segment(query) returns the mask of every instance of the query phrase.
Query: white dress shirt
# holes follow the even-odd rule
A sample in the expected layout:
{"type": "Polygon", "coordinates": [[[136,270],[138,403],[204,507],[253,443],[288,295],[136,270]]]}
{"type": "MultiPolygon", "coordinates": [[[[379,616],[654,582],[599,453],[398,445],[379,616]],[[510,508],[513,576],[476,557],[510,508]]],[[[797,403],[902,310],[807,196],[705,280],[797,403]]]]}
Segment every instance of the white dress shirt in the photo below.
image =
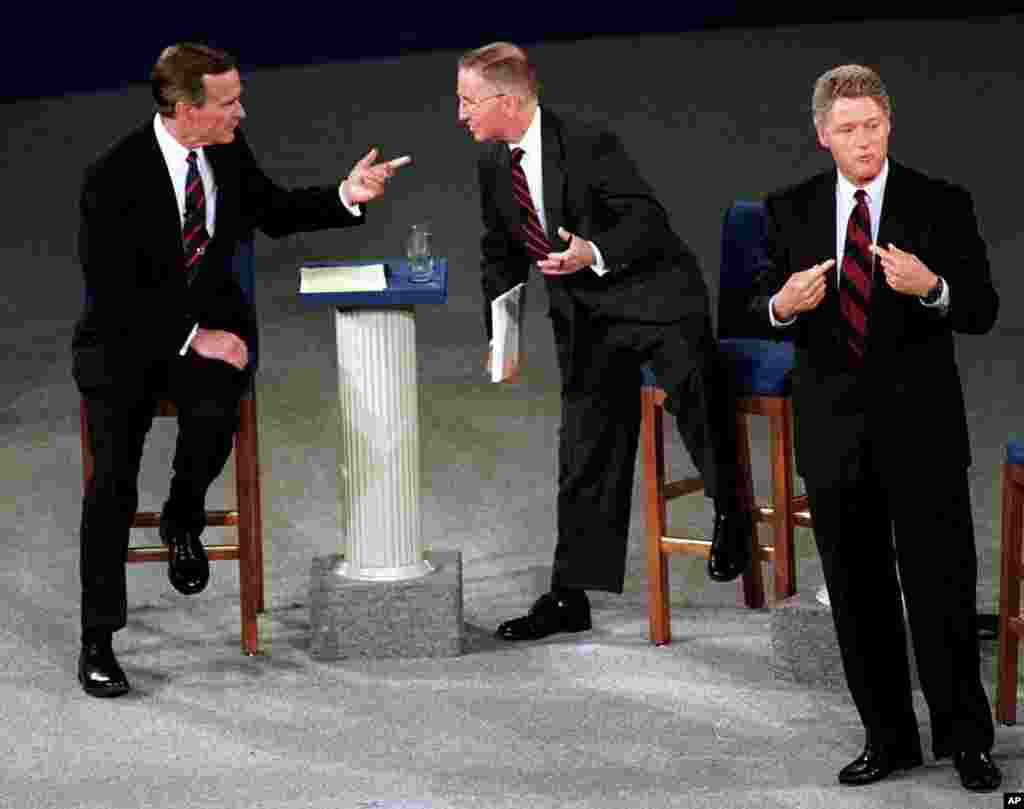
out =
{"type": "Polygon", "coordinates": [[[206,213],[206,229],[212,239],[215,230],[217,189],[212,168],[206,158],[202,146],[190,150],[178,142],[167,130],[159,113],[154,116],[154,129],[159,147],[166,163],[176,198],[181,227],[184,227],[185,191],[188,168],[187,157],[192,150],[197,153],[197,167],[204,186],[206,213]]]}

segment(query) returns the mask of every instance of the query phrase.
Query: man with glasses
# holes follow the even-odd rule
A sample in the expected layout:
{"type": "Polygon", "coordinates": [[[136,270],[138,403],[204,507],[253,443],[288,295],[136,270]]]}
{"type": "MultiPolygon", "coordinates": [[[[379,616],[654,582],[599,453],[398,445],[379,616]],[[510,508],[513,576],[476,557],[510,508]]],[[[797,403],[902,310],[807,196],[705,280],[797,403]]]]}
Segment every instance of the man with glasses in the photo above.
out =
{"type": "Polygon", "coordinates": [[[537,272],[545,277],[562,383],[562,419],[559,448],[556,546],[550,592],[541,596],[526,616],[502,623],[496,634],[506,640],[538,639],[559,631],[579,631],[591,628],[587,588],[622,593],[634,467],[640,423],[640,365],[648,362],[668,395],[666,407],[677,416],[680,433],[716,507],[709,567],[710,577],[723,582],[737,577],[748,565],[752,539],[751,514],[738,506],[736,488],[734,419],[719,379],[706,287],[695,257],[672,230],[667,215],[613,133],[576,122],[539,105],[535,70],[520,47],[500,41],[464,54],[457,69],[458,120],[483,147],[478,163],[483,218],[482,271],[485,328],[492,337],[491,301],[537,272]]]}

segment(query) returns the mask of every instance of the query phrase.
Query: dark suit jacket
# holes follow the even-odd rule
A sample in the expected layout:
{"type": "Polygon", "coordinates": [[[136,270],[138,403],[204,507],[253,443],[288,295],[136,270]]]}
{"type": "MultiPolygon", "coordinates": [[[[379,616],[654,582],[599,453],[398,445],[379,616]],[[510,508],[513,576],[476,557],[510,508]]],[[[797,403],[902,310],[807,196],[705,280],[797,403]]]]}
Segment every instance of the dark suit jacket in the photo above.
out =
{"type": "Polygon", "coordinates": [[[153,362],[175,356],[194,324],[234,332],[252,345],[256,331],[255,315],[230,270],[237,243],[257,227],[271,236],[361,223],[364,217],[353,217],[341,204],[336,186],[288,191],[277,186],[260,169],[240,130],[231,144],[207,146],[204,151],[212,167],[217,188],[215,232],[193,284],[186,284],[180,220],[172,184],[150,120],[118,143],[86,170],[80,204],[79,258],[85,276],[86,302],[72,341],[74,377],[82,390],[128,383],[153,362]]]}
{"type": "MultiPolygon", "coordinates": [[[[612,133],[564,118],[543,107],[541,124],[544,199],[548,238],[556,252],[567,245],[557,236],[559,226],[597,244],[610,273],[600,278],[589,268],[564,277],[545,276],[552,308],[570,318],[574,300],[592,316],[648,322],[672,322],[687,316],[708,317],[707,290],[695,258],[671,229],[667,215],[637,171],[618,138],[612,133]]],[[[485,231],[482,240],[482,276],[487,334],[491,335],[490,304],[493,299],[530,276],[531,264],[520,237],[521,214],[512,191],[510,150],[503,142],[486,145],[478,164],[485,231]]]]}
{"type": "MultiPolygon", "coordinates": [[[[830,271],[827,296],[815,310],[803,313],[785,332],[795,340],[793,391],[797,468],[804,477],[827,485],[856,473],[856,447],[869,430],[880,462],[916,475],[944,468],[965,468],[971,461],[963,395],[954,352],[953,333],[981,334],[991,330],[997,316],[998,298],[991,279],[985,243],[980,235],[970,195],[960,187],[924,175],[891,160],[877,242],[911,252],[949,284],[952,304],[944,317],[923,306],[917,297],[898,294],[887,285],[877,264],[869,312],[866,354],[860,374],[849,373],[840,328],[839,298],[834,271],[830,271]]],[[[768,300],[792,274],[836,256],[836,173],[834,169],[767,198],[766,264],[759,273],[752,308],[763,319],[768,320],[768,300]]]]}

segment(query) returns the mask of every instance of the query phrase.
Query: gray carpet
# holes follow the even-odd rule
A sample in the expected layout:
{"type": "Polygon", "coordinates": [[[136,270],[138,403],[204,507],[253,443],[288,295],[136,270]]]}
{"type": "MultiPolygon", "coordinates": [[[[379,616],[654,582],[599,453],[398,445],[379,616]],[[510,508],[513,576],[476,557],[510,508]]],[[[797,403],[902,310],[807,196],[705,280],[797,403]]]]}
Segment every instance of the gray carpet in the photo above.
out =
{"type": "MultiPolygon", "coordinates": [[[[533,285],[526,324],[527,365],[520,386],[490,386],[483,377],[477,265],[480,228],[472,147],[455,122],[453,51],[386,60],[258,72],[244,77],[248,136],[269,174],[289,185],[334,180],[372,145],[416,159],[371,209],[364,229],[257,242],[262,348],[259,394],[269,611],[262,623],[262,655],[246,659],[238,651],[237,572],[221,562],[206,593],[189,599],[172,591],[159,564],[129,570],[129,625],[115,644],[135,691],[112,702],[86,698],[73,678],[78,646],[77,532],[81,478],[77,410],[67,345],[83,292],[73,252],[80,171],[105,145],[150,114],[146,88],[2,105],[4,214],[0,389],[0,497],[5,533],[0,549],[0,807],[321,807],[333,809],[455,809],[463,807],[998,807],[1002,796],[966,796],[947,761],[861,789],[839,788],[834,776],[864,742],[846,691],[794,684],[781,677],[771,654],[770,613],[739,608],[736,585],[711,583],[697,559],[673,562],[674,645],[655,649],[647,641],[640,512],[635,508],[625,596],[596,595],[594,631],[521,646],[501,645],[489,636],[498,621],[521,612],[546,586],[553,542],[557,375],[542,285],[533,285]],[[338,552],[333,323],[329,312],[308,309],[296,299],[296,265],[317,257],[372,258],[397,254],[410,223],[430,219],[451,266],[450,302],[418,312],[424,532],[429,547],[463,552],[468,649],[459,659],[316,663],[307,655],[309,570],[312,557],[338,552]]],[[[997,332],[958,343],[974,451],[971,479],[980,559],[979,605],[993,612],[998,598],[999,472],[1006,437],[1021,433],[1022,277],[1023,232],[1019,224],[1022,17],[958,22],[845,24],[561,43],[534,50],[548,103],[615,126],[716,286],[721,215],[731,200],[756,196],[828,165],[813,139],[808,112],[811,83],[822,70],[845,61],[877,64],[895,100],[893,156],[971,188],[1004,304],[997,332]]],[[[141,480],[142,505],[157,508],[165,496],[174,425],[158,424],[150,437],[141,480]]],[[[995,750],[1008,790],[1021,788],[1024,766],[1018,729],[998,727],[995,750]]],[[[798,532],[798,585],[806,593],[822,582],[811,536],[798,532]]],[[[700,497],[673,503],[673,527],[705,532],[711,515],[700,497]]],[[[675,434],[669,437],[669,462],[681,476],[691,468],[675,434]]],[[[759,486],[765,486],[766,434],[754,426],[759,486]]],[[[984,647],[985,681],[994,696],[994,643],[984,647]]],[[[929,742],[924,702],[918,711],[929,742]]]]}

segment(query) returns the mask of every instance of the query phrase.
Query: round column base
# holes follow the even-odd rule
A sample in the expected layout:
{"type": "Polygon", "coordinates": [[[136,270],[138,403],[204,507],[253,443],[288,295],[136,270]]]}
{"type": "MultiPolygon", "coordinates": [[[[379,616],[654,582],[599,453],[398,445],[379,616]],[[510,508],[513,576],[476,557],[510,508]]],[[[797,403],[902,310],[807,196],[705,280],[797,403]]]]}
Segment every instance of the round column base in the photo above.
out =
{"type": "Polygon", "coordinates": [[[360,567],[341,558],[333,570],[334,574],[355,580],[364,581],[395,582],[416,579],[433,572],[435,568],[428,560],[424,559],[418,563],[404,566],[383,568],[379,567],[360,567]]]}

